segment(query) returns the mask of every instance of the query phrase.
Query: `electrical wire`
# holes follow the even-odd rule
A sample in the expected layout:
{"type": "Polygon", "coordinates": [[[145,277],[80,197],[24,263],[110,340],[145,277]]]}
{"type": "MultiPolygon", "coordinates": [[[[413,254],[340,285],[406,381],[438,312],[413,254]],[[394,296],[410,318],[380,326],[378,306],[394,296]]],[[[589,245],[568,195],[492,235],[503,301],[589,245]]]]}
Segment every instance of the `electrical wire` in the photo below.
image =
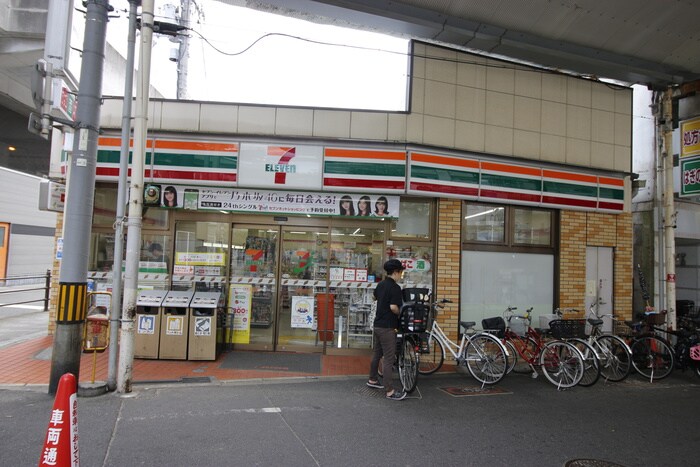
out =
{"type": "Polygon", "coordinates": [[[405,56],[408,54],[401,52],[397,52],[383,49],[367,47],[345,44],[322,41],[311,39],[289,34],[276,32],[267,33],[257,38],[249,45],[240,51],[238,52],[226,52],[218,48],[214,45],[203,35],[197,31],[191,28],[186,28],[199,36],[213,49],[222,55],[231,56],[236,56],[244,54],[265,38],[276,36],[284,37],[321,45],[340,47],[387,53],[405,56]]]}

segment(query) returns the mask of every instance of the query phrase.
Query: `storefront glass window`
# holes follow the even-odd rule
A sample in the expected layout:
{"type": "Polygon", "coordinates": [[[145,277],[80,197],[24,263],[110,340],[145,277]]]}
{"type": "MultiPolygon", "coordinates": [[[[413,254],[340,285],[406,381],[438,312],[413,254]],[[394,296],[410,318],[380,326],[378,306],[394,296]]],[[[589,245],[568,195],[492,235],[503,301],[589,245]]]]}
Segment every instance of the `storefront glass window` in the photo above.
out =
{"type": "Polygon", "coordinates": [[[394,238],[402,238],[411,237],[421,239],[429,239],[432,222],[432,211],[433,201],[426,199],[420,199],[402,198],[400,204],[400,218],[392,220],[392,227],[391,236],[394,238]]]}
{"type": "Polygon", "coordinates": [[[382,260],[384,248],[384,228],[370,228],[362,227],[336,227],[331,230],[331,237],[329,268],[330,292],[335,298],[334,306],[341,347],[370,348],[372,341],[372,324],[370,314],[374,287],[368,287],[382,278],[382,260]]]}
{"type": "Polygon", "coordinates": [[[227,260],[229,248],[228,242],[229,224],[225,223],[205,222],[178,222],[176,226],[175,247],[173,254],[173,265],[172,269],[174,290],[218,291],[222,290],[226,275],[227,260]]]}
{"type": "Polygon", "coordinates": [[[552,215],[550,211],[514,208],[514,243],[524,245],[533,245],[548,246],[551,244],[552,222],[552,215]]]}
{"type": "Polygon", "coordinates": [[[387,259],[395,258],[400,260],[406,269],[404,271],[402,277],[402,287],[413,287],[428,288],[432,289],[433,267],[433,249],[432,245],[412,245],[398,242],[392,247],[387,248],[388,252],[387,259]]]}
{"type": "MultiPolygon", "coordinates": [[[[95,192],[94,198],[93,219],[93,227],[112,227],[116,219],[117,188],[112,186],[106,187],[101,187],[97,186],[95,192]]],[[[168,225],[168,210],[151,207],[144,207],[142,223],[144,229],[165,229],[168,225]]]]}
{"type": "Polygon", "coordinates": [[[487,205],[468,203],[464,210],[464,219],[462,224],[463,234],[463,240],[469,242],[505,243],[505,207],[501,206],[487,205]]]}

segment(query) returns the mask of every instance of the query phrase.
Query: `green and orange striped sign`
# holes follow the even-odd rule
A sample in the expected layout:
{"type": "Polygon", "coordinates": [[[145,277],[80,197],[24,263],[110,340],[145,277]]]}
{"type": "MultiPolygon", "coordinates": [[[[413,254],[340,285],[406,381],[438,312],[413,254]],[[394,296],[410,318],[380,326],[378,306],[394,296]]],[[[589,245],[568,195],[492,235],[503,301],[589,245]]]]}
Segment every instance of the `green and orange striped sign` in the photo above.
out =
{"type": "MultiPolygon", "coordinates": [[[[146,179],[157,179],[162,183],[173,183],[186,181],[195,182],[205,185],[225,185],[229,186],[237,182],[238,151],[239,147],[238,143],[159,139],[149,139],[147,143],[145,162],[146,169],[144,175],[146,179]]],[[[98,143],[96,178],[100,180],[117,180],[119,172],[119,166],[121,139],[117,137],[100,137],[98,143]]]]}
{"type": "Polygon", "coordinates": [[[620,178],[606,177],[570,171],[558,170],[480,160],[473,158],[448,155],[441,155],[415,151],[410,152],[408,193],[419,195],[453,197],[464,199],[491,201],[508,201],[512,203],[557,208],[622,212],[624,208],[624,180],[620,178]]]}
{"type": "Polygon", "coordinates": [[[334,191],[357,192],[370,191],[386,193],[404,193],[406,189],[406,152],[402,150],[382,150],[326,147],[324,151],[323,172],[323,189],[334,191]]]}
{"type": "Polygon", "coordinates": [[[480,173],[479,161],[472,159],[415,152],[410,152],[409,193],[424,194],[428,193],[439,194],[446,197],[456,197],[464,199],[476,199],[479,193],[480,173]]]}

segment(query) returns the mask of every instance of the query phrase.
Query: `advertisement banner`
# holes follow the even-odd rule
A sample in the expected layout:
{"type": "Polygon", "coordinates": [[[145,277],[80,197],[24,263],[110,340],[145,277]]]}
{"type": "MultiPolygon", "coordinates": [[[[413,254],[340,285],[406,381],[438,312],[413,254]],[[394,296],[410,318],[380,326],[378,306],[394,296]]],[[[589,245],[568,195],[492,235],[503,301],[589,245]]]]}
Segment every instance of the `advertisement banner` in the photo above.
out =
{"type": "Polygon", "coordinates": [[[233,343],[246,344],[250,343],[250,328],[252,304],[252,285],[236,284],[231,284],[229,291],[229,305],[228,303],[229,315],[227,321],[230,320],[231,326],[226,330],[227,334],[225,337],[227,343],[233,343]]]}
{"type": "Polygon", "coordinates": [[[198,210],[229,211],[275,214],[340,216],[363,217],[398,218],[400,197],[396,196],[326,193],[273,191],[249,189],[199,188],[198,210]]]}
{"type": "Polygon", "coordinates": [[[700,155],[700,117],[681,122],[681,129],[680,134],[681,138],[680,151],[680,158],[690,157],[696,155],[700,155]]]}
{"type": "Polygon", "coordinates": [[[693,157],[695,158],[683,159],[680,162],[681,184],[681,189],[679,195],[682,197],[695,196],[700,195],[700,157],[693,157]]]}

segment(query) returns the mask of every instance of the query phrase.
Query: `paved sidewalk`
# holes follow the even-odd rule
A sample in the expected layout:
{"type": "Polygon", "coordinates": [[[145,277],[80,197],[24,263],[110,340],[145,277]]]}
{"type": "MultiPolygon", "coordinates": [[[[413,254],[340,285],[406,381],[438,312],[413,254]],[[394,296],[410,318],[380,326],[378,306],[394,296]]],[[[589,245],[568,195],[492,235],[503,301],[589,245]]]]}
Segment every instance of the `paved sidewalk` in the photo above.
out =
{"type": "MultiPolygon", "coordinates": [[[[275,368],[262,370],[221,368],[225,354],[221,354],[216,361],[187,361],[134,359],[133,374],[133,382],[175,382],[186,381],[191,378],[203,379],[208,378],[219,381],[250,379],[363,375],[368,373],[370,356],[321,356],[320,372],[300,372],[290,371],[283,368],[275,368]]],[[[44,336],[0,348],[0,385],[48,385],[50,376],[52,337],[44,336]]],[[[96,354],[82,353],[79,380],[79,383],[91,382],[93,371],[93,355],[95,358],[95,381],[106,381],[108,369],[108,351],[96,354]]]]}

